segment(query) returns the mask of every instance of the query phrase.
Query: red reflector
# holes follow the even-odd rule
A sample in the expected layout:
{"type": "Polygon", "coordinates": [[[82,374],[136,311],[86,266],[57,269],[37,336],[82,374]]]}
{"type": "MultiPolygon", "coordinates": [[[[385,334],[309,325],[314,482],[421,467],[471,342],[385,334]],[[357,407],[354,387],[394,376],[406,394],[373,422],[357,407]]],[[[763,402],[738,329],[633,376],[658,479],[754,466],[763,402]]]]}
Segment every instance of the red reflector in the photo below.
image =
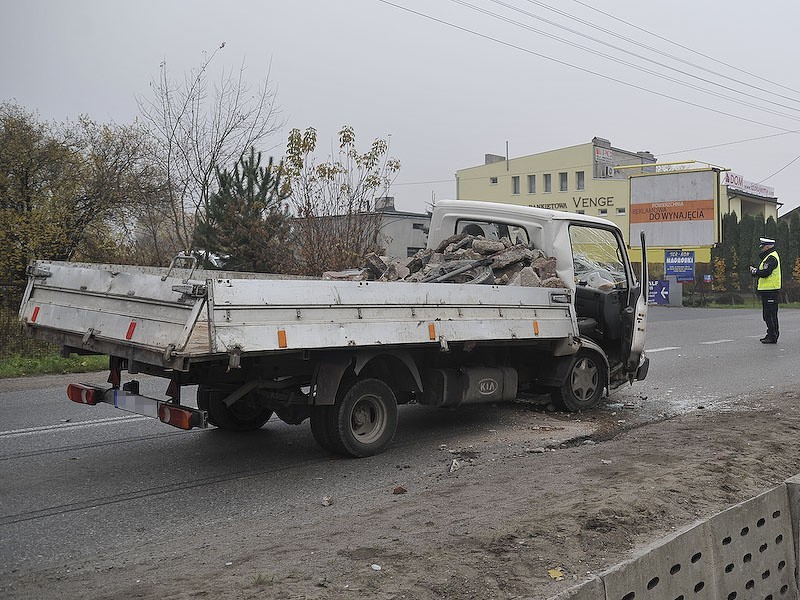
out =
{"type": "Polygon", "coordinates": [[[38,316],[40,310],[40,306],[36,306],[33,311],[31,318],[31,322],[35,322],[38,316]]]}
{"type": "Polygon", "coordinates": [[[130,340],[132,338],[134,331],[136,327],[136,322],[132,320],[128,328],[125,338],[126,340],[130,340]]]}
{"type": "Polygon", "coordinates": [[[67,395],[70,400],[74,402],[83,404],[94,405],[99,402],[102,391],[84,384],[69,384],[67,390],[67,395]]]}
{"type": "Polygon", "coordinates": [[[159,405],[158,412],[159,419],[163,422],[182,429],[188,430],[192,428],[192,411],[181,407],[162,403],[159,405]]]}

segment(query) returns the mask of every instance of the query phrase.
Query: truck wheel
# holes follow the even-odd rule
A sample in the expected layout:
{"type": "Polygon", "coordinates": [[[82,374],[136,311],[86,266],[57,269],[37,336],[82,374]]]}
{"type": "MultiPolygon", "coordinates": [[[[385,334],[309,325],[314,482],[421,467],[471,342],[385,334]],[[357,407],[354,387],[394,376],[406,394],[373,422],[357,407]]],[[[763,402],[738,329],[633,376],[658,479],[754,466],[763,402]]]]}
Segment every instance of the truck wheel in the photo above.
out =
{"type": "Polygon", "coordinates": [[[330,408],[328,415],[328,431],[333,451],[355,457],[364,457],[381,453],[393,438],[397,427],[398,417],[396,397],[390,387],[380,379],[366,378],[356,381],[341,391],[334,406],[330,408]]]}
{"type": "Polygon", "coordinates": [[[551,390],[551,397],[555,404],[559,404],[569,411],[574,412],[591,409],[598,404],[602,396],[605,384],[604,367],[598,356],[591,352],[580,350],[574,357],[565,382],[559,387],[551,390]]]}
{"type": "MultiPolygon", "coordinates": [[[[257,429],[263,426],[272,415],[272,411],[264,407],[258,402],[256,394],[252,392],[246,395],[229,407],[223,401],[226,394],[220,391],[212,391],[202,400],[203,404],[207,403],[208,419],[210,423],[221,429],[233,431],[248,431],[257,429]]],[[[204,409],[200,407],[201,395],[198,389],[198,408],[204,409]]]]}
{"type": "Polygon", "coordinates": [[[331,419],[330,414],[334,408],[330,406],[316,406],[312,408],[310,418],[312,435],[319,446],[331,452],[341,452],[334,444],[331,435],[330,429],[331,419]]]}

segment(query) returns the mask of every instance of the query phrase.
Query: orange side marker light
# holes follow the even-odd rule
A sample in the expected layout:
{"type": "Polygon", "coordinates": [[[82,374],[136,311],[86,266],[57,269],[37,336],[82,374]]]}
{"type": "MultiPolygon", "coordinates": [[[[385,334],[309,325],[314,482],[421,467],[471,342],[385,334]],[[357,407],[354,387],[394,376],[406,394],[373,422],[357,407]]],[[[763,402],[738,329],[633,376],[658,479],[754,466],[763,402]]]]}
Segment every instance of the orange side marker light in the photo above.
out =
{"type": "Polygon", "coordinates": [[[280,348],[286,348],[287,346],[287,340],[286,331],[282,329],[278,330],[277,334],[278,338],[278,344],[280,348]]]}
{"type": "Polygon", "coordinates": [[[429,339],[432,340],[436,340],[437,338],[436,334],[435,325],[434,323],[429,323],[428,330],[429,328],[429,339]]]}
{"type": "Polygon", "coordinates": [[[539,336],[539,326],[538,321],[533,321],[533,328],[535,335],[539,336]]]}

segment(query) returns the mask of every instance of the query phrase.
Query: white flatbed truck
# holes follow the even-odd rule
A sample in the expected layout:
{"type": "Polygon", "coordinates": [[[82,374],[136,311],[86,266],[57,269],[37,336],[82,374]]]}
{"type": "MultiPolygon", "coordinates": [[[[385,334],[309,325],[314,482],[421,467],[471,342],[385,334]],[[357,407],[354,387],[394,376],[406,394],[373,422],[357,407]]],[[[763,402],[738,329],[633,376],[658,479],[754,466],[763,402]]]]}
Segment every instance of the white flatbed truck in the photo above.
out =
{"type": "Polygon", "coordinates": [[[196,270],[193,265],[159,268],[34,260],[19,315],[30,335],[61,345],[64,353],[109,355],[109,386],[70,384],[66,393],[71,400],[89,405],[103,402],[183,428],[215,426],[237,431],[259,428],[274,414],[286,423],[299,424],[309,417],[315,441],[331,452],[359,457],[380,453],[391,441],[397,427],[397,405],[411,402],[448,408],[468,403],[514,400],[520,391],[549,392],[566,410],[589,410],[616,387],[646,377],[649,362],[643,351],[646,322],[646,264],[639,278],[634,274],[619,227],[605,219],[499,203],[445,200],[435,204],[427,247],[432,248],[471,225],[479,225],[487,238],[510,237],[555,258],[562,288],[456,283],[423,283],[279,278],[273,275],[196,270]],[[140,395],[137,380],[123,381],[123,373],[155,375],[169,380],[163,400],[140,395]],[[188,385],[197,385],[196,408],[182,402],[181,389],[188,385]]]}

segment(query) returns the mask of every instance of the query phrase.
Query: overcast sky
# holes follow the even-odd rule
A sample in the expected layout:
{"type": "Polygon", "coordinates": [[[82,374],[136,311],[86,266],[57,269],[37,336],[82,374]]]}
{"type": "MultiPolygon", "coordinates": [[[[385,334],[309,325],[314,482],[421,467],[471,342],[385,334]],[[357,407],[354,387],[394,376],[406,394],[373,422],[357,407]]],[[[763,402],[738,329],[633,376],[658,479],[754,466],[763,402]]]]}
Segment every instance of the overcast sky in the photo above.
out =
{"type": "Polygon", "coordinates": [[[481,164],[487,152],[515,157],[588,142],[595,136],[607,138],[619,149],[652,151],[660,160],[694,159],[728,167],[748,180],[773,187],[785,211],[800,205],[800,134],[800,75],[797,25],[800,21],[798,0],[673,0],[667,4],[628,0],[298,0],[225,3],[202,0],[4,0],[0,24],[0,101],[14,101],[46,120],[73,120],[83,113],[100,122],[131,123],[138,115],[136,95],[146,96],[165,59],[174,78],[180,78],[224,41],[226,47],[215,57],[215,66],[237,70],[244,63],[247,79],[256,85],[269,73],[286,126],[273,140],[270,154],[281,155],[289,129],[314,126],[324,149],[344,123],[354,126],[362,150],[375,138],[391,136],[391,154],[403,164],[392,191],[398,210],[421,211],[433,200],[455,196],[455,170],[481,164]]]}

